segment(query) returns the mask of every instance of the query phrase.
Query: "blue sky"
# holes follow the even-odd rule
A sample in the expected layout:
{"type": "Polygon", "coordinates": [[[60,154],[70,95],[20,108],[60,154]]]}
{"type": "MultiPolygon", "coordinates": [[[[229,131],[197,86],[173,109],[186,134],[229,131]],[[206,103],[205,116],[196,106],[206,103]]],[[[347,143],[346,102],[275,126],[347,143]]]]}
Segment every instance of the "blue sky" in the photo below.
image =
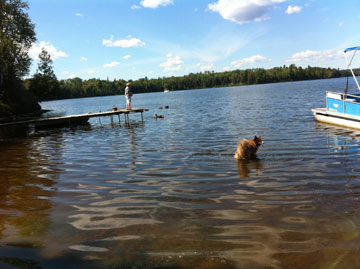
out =
{"type": "Polygon", "coordinates": [[[347,68],[342,52],[345,47],[360,46],[360,0],[354,0],[214,0],[53,0],[30,0],[28,12],[35,26],[37,41],[29,52],[34,61],[29,76],[36,71],[38,55],[42,46],[49,52],[53,60],[53,65],[56,76],[60,79],[79,77],[83,79],[97,78],[104,79],[132,79],[177,76],[207,71],[220,71],[261,67],[266,68],[294,64],[305,67],[309,65],[325,67],[347,68]]]}

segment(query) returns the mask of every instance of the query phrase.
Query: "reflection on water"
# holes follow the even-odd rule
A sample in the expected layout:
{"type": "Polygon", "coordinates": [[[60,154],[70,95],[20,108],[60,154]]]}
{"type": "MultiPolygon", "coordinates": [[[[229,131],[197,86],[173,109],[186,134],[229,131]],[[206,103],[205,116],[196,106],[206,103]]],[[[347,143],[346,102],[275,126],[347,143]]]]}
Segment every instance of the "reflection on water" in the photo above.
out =
{"type": "Polygon", "coordinates": [[[257,159],[249,160],[244,160],[238,159],[240,160],[236,160],[237,165],[240,178],[246,178],[248,177],[250,172],[254,173],[257,171],[261,171],[262,166],[261,164],[261,160],[257,159]]]}
{"type": "Polygon", "coordinates": [[[326,132],[326,136],[328,148],[329,151],[333,153],[346,152],[353,152],[355,155],[358,151],[359,147],[356,147],[360,140],[360,131],[358,130],[351,129],[344,127],[339,127],[323,123],[317,122],[315,126],[316,130],[318,130],[322,132],[326,132]]]}
{"type": "MultiPolygon", "coordinates": [[[[41,131],[28,137],[2,140],[0,158],[1,181],[0,190],[0,267],[91,268],[358,268],[360,264],[358,255],[360,170],[359,159],[360,133],[356,131],[315,123],[309,108],[322,106],[324,90],[337,80],[298,82],[246,87],[135,95],[133,105],[150,108],[149,115],[145,114],[144,124],[134,115],[130,116],[131,124],[119,126],[108,119],[92,120],[88,126],[41,131]],[[233,157],[237,141],[242,138],[249,138],[260,134],[266,143],[258,152],[258,159],[246,161],[235,161],[233,157]],[[152,118],[158,106],[170,105],[162,121],[152,118]]],[[[45,108],[69,107],[69,112],[78,107],[85,111],[98,110],[112,107],[115,98],[102,97],[44,103],[45,108]]]]}
{"type": "MultiPolygon", "coordinates": [[[[45,243],[44,239],[51,225],[51,211],[53,204],[51,197],[55,195],[56,191],[55,183],[58,176],[59,171],[55,164],[49,159],[58,160],[61,158],[61,137],[54,137],[46,141],[41,138],[36,138],[32,141],[24,140],[20,140],[8,141],[8,143],[1,143],[0,166],[1,181],[0,188],[0,226],[1,244],[2,252],[6,254],[0,256],[0,263],[20,265],[28,266],[40,263],[29,259],[19,259],[17,256],[17,249],[23,249],[35,250],[43,248],[45,243]],[[48,151],[45,144],[51,144],[53,149],[48,151]]],[[[19,250],[20,253],[25,251],[19,250]]]]}

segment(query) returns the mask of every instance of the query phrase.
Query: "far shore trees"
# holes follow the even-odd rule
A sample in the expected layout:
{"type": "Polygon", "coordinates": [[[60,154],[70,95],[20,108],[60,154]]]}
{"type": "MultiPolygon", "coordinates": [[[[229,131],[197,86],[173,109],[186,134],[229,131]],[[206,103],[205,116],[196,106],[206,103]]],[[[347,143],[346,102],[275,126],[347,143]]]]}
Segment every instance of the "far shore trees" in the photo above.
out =
{"type": "MultiPolygon", "coordinates": [[[[156,78],[152,79],[142,78],[131,82],[133,93],[143,93],[164,91],[165,87],[171,91],[206,88],[235,86],[269,83],[330,78],[335,78],[348,75],[347,71],[333,68],[329,68],[313,67],[309,66],[305,68],[294,66],[296,65],[292,64],[288,66],[275,67],[270,69],[257,68],[253,69],[236,70],[223,72],[213,72],[208,71],[200,73],[191,73],[185,76],[156,78]]],[[[45,97],[46,100],[88,97],[124,94],[124,90],[126,81],[121,79],[111,81],[107,80],[95,79],[83,80],[79,77],[59,81],[60,88],[56,97],[52,94],[45,97]]]]}

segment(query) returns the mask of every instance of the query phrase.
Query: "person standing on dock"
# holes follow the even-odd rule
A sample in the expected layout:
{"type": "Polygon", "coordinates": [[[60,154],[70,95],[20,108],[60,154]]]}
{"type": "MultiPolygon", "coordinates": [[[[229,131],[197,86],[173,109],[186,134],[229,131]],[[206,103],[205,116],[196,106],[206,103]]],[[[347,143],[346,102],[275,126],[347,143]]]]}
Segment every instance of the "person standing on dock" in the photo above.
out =
{"type": "Polygon", "coordinates": [[[132,92],[130,88],[130,83],[126,83],[125,93],[126,101],[126,108],[127,110],[131,110],[131,102],[132,92]]]}

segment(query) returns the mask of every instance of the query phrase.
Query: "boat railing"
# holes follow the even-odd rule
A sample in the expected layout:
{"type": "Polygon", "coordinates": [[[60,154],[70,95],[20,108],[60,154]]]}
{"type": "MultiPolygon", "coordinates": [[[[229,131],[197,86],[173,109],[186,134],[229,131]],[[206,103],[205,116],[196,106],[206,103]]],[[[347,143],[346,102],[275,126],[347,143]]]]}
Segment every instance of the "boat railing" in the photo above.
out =
{"type": "Polygon", "coordinates": [[[326,91],[326,97],[338,100],[353,102],[360,103],[360,94],[354,94],[342,93],[331,91],[326,91]]]}

